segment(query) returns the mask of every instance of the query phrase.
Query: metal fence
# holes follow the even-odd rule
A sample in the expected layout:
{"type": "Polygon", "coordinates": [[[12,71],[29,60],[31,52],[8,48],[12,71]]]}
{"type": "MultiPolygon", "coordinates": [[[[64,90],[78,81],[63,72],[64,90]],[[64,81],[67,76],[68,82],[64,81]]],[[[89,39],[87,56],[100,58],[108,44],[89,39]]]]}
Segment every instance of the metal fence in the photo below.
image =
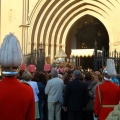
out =
{"type": "Polygon", "coordinates": [[[44,69],[45,59],[45,55],[43,50],[38,50],[40,51],[34,50],[33,53],[32,53],[25,55],[24,56],[24,62],[27,66],[31,64],[34,64],[36,66],[36,70],[39,71],[43,71],[44,69]]]}
{"type": "Polygon", "coordinates": [[[109,52],[104,49],[104,46],[100,52],[99,50],[98,52],[97,47],[95,47],[94,52],[94,70],[98,70],[104,66],[106,66],[106,62],[108,58],[111,59],[113,59],[115,64],[115,66],[117,73],[120,73],[120,52],[117,52],[116,49],[112,52],[109,52]]]}

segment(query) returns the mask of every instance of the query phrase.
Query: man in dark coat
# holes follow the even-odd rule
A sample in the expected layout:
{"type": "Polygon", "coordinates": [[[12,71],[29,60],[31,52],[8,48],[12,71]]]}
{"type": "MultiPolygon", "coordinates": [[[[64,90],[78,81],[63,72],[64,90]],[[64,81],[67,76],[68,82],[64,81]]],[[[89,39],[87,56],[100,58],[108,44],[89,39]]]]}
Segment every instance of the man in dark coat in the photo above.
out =
{"type": "Polygon", "coordinates": [[[65,90],[64,101],[64,105],[63,103],[64,109],[64,111],[68,111],[68,120],[82,120],[82,114],[85,107],[86,107],[88,94],[87,88],[87,84],[80,80],[80,77],[81,75],[79,70],[75,70],[74,72],[73,70],[73,76],[72,74],[73,81],[70,81],[67,85],[65,90]]]}

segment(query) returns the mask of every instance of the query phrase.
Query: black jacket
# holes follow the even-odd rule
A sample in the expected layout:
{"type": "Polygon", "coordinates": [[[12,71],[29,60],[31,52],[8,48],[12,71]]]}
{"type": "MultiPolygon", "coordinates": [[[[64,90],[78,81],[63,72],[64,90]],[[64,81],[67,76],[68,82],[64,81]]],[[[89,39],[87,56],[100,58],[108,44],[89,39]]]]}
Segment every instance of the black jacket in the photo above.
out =
{"type": "Polygon", "coordinates": [[[80,79],[76,79],[72,81],[71,81],[66,85],[64,97],[64,103],[63,105],[65,108],[66,106],[69,111],[83,111],[83,108],[85,108],[87,104],[88,96],[88,92],[87,88],[88,86],[85,82],[78,80],[80,79]]]}

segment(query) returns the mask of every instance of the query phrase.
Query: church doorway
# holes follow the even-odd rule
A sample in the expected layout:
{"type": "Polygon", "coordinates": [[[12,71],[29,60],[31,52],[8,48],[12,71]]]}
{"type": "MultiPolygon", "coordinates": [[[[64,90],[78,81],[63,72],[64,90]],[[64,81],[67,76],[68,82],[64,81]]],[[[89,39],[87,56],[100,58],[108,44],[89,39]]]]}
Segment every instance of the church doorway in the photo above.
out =
{"type": "MultiPolygon", "coordinates": [[[[94,17],[89,15],[86,15],[81,18],[75,23],[74,24],[71,28],[67,37],[66,44],[66,53],[68,57],[71,55],[71,49],[94,49],[95,45],[95,41],[97,44],[97,48],[98,50],[102,50],[103,46],[105,50],[109,52],[109,38],[108,33],[105,27],[102,23],[102,22],[98,20],[98,19],[94,17]]],[[[76,62],[76,66],[81,66],[86,69],[89,68],[93,69],[94,60],[93,56],[80,56],[79,58],[80,62],[77,61],[76,62]],[[77,62],[79,63],[78,65],[77,62]]]]}

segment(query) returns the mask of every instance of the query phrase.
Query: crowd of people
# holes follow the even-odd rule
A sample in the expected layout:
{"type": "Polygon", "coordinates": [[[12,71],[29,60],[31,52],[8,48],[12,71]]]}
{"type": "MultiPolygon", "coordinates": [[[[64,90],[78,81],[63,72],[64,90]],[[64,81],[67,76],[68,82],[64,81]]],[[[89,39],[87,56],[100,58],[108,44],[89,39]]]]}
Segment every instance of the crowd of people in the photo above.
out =
{"type": "MultiPolygon", "coordinates": [[[[18,75],[16,76],[18,80],[19,81],[23,84],[25,84],[32,87],[34,96],[35,106],[35,111],[31,112],[35,112],[35,119],[38,120],[105,120],[109,113],[113,110],[114,106],[118,104],[120,100],[120,84],[119,75],[113,75],[110,81],[107,77],[108,73],[106,69],[105,68],[102,72],[100,71],[94,71],[91,69],[89,69],[85,71],[82,69],[77,68],[73,70],[72,69],[68,69],[63,72],[63,73],[59,72],[59,68],[58,66],[55,68],[51,69],[48,73],[44,72],[31,72],[24,70],[19,70],[18,75]],[[101,93],[101,97],[102,107],[100,104],[99,96],[97,90],[98,92],[98,85],[101,93]]],[[[22,93],[26,96],[29,96],[30,93],[22,93]]],[[[31,114],[31,116],[34,116],[34,115],[31,114]]]]}
{"type": "Polygon", "coordinates": [[[108,72],[105,68],[101,71],[94,71],[90,69],[84,71],[83,69],[79,67],[74,69],[66,69],[62,71],[64,72],[60,72],[60,67],[57,66],[52,69],[48,72],[36,72],[32,73],[28,71],[22,70],[19,71],[18,78],[22,83],[28,83],[33,89],[35,101],[35,115],[36,119],[41,120],[94,120],[105,120],[109,113],[113,110],[114,106],[118,104],[120,100],[120,82],[119,75],[113,74],[111,78],[109,80],[108,76],[108,72]],[[100,104],[99,95],[97,91],[98,91],[98,86],[99,86],[101,97],[102,107],[100,104]]]}

